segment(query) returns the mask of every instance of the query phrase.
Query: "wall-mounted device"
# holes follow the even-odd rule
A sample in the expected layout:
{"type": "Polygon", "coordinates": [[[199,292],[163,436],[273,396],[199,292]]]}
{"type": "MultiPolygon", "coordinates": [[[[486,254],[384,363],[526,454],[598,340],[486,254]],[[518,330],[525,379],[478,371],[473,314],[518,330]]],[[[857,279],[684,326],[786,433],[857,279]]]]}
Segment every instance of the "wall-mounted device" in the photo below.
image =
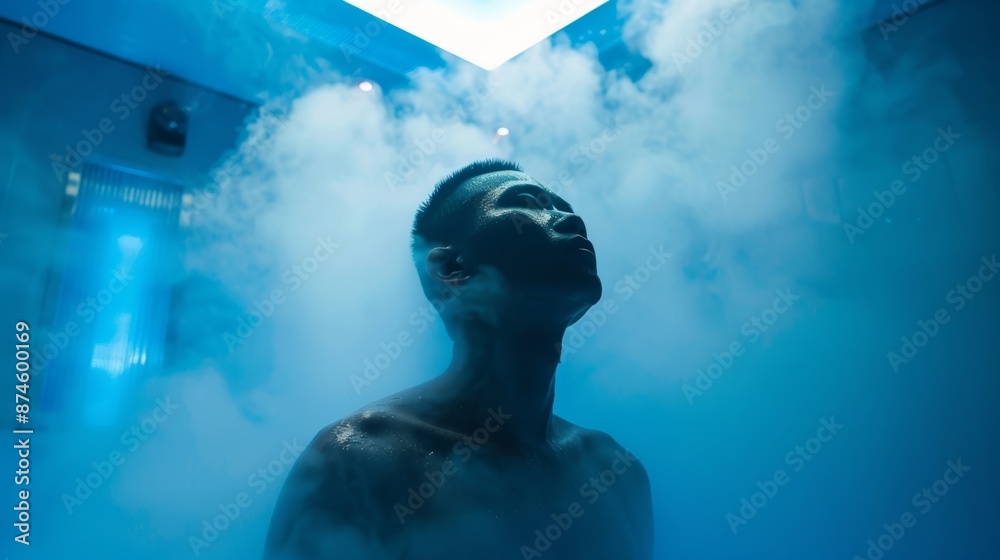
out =
{"type": "Polygon", "coordinates": [[[157,153],[170,156],[180,156],[185,149],[188,122],[187,115],[183,108],[174,102],[168,101],[158,105],[152,110],[148,124],[147,143],[150,150],[157,153]]]}

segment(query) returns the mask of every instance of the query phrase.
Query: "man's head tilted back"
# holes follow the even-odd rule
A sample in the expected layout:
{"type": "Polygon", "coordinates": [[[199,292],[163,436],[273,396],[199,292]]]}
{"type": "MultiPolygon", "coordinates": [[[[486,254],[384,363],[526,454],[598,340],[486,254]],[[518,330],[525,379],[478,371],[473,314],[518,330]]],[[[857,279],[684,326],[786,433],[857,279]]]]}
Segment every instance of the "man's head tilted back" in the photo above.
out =
{"type": "Polygon", "coordinates": [[[602,287],[596,272],[596,259],[583,222],[568,203],[527,174],[516,164],[505,160],[491,159],[473,163],[457,171],[441,181],[416,213],[412,234],[413,255],[425,294],[432,301],[438,300],[448,304],[443,316],[450,335],[454,338],[456,326],[471,317],[495,323],[506,328],[564,328],[577,320],[600,299],[602,287]]]}

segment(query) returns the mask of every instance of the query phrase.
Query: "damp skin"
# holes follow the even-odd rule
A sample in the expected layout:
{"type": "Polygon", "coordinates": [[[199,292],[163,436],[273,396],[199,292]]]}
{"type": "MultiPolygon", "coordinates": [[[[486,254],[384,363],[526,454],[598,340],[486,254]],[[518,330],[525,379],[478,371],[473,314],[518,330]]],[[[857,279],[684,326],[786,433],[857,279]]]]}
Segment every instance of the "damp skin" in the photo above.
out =
{"type": "Polygon", "coordinates": [[[265,546],[266,560],[363,559],[519,558],[651,560],[653,547],[652,508],[649,479],[641,462],[607,434],[579,426],[552,413],[562,333],[602,297],[595,253],[583,222],[570,205],[525,173],[503,170],[468,179],[448,200],[468,218],[457,243],[424,247],[429,285],[459,294],[443,315],[454,344],[451,363],[441,374],[427,382],[372,403],[321,430],[292,468],[274,511],[265,546]]]}

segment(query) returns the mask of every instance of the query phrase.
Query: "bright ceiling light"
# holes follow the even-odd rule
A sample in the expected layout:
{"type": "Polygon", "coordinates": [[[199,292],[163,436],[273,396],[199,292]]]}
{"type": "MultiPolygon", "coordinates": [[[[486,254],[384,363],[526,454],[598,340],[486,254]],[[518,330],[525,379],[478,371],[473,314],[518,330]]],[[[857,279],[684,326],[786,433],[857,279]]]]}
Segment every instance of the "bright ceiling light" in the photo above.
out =
{"type": "Polygon", "coordinates": [[[373,88],[373,86],[370,82],[366,81],[361,81],[358,86],[361,91],[366,92],[370,92],[373,88]]]}
{"type": "Polygon", "coordinates": [[[606,2],[605,0],[344,0],[348,3],[438,47],[486,70],[492,70],[557,32],[606,2]]]}
{"type": "Polygon", "coordinates": [[[501,127],[497,129],[497,134],[500,136],[505,136],[509,134],[509,129],[505,127],[501,127]]]}

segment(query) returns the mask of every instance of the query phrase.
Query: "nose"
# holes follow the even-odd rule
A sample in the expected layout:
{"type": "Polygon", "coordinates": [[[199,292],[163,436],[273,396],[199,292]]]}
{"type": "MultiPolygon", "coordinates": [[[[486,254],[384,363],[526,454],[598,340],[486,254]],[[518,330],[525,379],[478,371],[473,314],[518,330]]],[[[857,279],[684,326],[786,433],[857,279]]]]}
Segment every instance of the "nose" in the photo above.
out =
{"type": "Polygon", "coordinates": [[[587,234],[586,228],[583,220],[577,214],[569,214],[556,222],[553,229],[558,233],[569,235],[580,235],[586,238],[587,234]]]}

